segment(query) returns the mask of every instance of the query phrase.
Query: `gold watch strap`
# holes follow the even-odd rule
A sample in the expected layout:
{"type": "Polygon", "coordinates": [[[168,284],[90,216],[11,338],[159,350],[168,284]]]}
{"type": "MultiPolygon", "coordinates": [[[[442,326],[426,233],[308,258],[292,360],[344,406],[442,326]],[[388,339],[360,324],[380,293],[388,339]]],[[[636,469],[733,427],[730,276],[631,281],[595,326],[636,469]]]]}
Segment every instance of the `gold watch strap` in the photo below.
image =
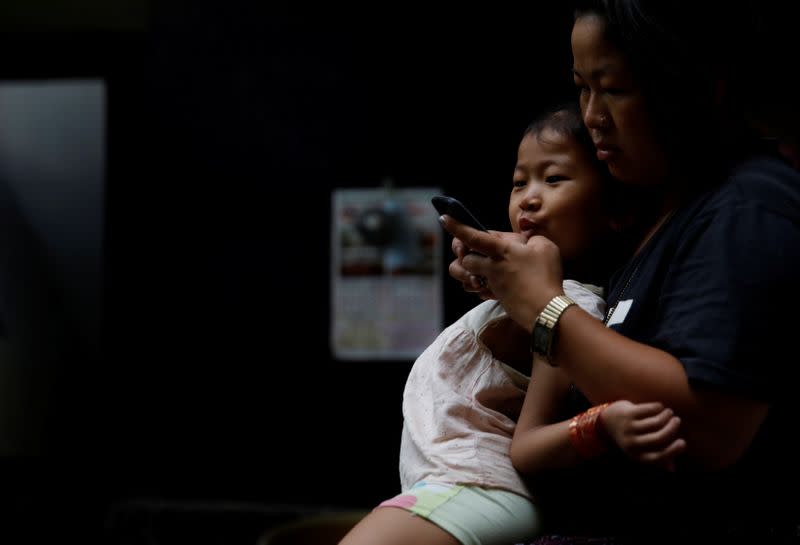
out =
{"type": "Polygon", "coordinates": [[[540,314],[538,320],[549,328],[554,328],[564,310],[577,302],[565,295],[559,295],[551,299],[540,314]]]}
{"type": "Polygon", "coordinates": [[[551,299],[539,315],[534,323],[531,339],[531,348],[532,352],[537,354],[545,359],[550,365],[555,366],[552,358],[556,335],[556,326],[564,310],[570,306],[577,303],[566,295],[559,295],[551,299]]]}

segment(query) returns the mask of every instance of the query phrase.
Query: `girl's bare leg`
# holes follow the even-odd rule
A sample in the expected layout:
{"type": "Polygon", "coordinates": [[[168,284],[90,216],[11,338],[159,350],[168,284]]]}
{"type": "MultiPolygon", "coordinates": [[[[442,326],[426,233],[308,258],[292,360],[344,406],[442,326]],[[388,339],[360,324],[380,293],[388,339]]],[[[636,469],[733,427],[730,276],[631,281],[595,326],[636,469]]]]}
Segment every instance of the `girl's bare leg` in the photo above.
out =
{"type": "Polygon", "coordinates": [[[460,545],[459,541],[449,533],[435,524],[404,509],[393,507],[383,507],[374,510],[363,519],[340,541],[340,545],[460,545]]]}

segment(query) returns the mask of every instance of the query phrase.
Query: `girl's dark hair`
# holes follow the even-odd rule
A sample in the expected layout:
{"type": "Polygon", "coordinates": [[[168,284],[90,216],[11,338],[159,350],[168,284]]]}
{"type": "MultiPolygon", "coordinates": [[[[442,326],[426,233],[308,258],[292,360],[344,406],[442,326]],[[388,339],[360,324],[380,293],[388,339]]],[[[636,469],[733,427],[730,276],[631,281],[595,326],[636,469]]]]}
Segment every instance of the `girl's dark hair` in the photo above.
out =
{"type": "Polygon", "coordinates": [[[597,159],[595,147],[590,134],[583,121],[581,111],[577,102],[564,102],[544,110],[526,129],[524,135],[533,135],[541,142],[544,138],[544,132],[549,129],[559,135],[570,139],[580,146],[585,156],[594,166],[601,175],[605,186],[610,189],[615,188],[620,185],[610,174],[605,163],[597,159]]]}
{"type": "Polygon", "coordinates": [[[531,134],[540,138],[545,129],[550,129],[560,135],[574,139],[580,145],[591,154],[594,155],[594,146],[590,135],[583,122],[580,107],[576,102],[568,102],[555,105],[545,110],[526,128],[525,135],[531,134]]]}

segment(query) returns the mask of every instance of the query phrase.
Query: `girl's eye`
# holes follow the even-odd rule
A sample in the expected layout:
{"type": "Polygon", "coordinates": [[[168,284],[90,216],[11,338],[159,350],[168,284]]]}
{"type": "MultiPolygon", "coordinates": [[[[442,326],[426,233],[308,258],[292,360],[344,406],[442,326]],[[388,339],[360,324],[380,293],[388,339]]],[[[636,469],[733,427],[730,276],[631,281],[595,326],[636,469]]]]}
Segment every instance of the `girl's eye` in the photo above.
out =
{"type": "Polygon", "coordinates": [[[514,180],[513,183],[513,187],[518,188],[523,187],[527,184],[526,180],[514,180]]]}
{"type": "Polygon", "coordinates": [[[554,184],[563,181],[567,179],[567,177],[560,175],[550,175],[552,176],[547,176],[545,179],[545,183],[550,184],[554,184]]]}

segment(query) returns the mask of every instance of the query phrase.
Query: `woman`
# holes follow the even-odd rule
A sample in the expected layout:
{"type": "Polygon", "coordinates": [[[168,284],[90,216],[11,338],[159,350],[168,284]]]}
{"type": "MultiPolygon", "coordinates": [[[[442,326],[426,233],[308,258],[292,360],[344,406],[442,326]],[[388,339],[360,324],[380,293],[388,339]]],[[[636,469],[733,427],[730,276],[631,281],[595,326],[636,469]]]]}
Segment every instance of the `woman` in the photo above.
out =
{"type": "MultiPolygon", "coordinates": [[[[591,132],[599,158],[607,163],[612,174],[638,194],[648,213],[636,253],[611,282],[605,326],[564,299],[558,247],[543,236],[533,236],[525,244],[502,234],[478,232],[444,216],[443,225],[456,238],[450,274],[485,297],[496,297],[511,317],[532,334],[532,350],[538,354],[533,376],[548,366],[559,366],[592,406],[624,398],[636,402],[660,402],[679,415],[686,452],[677,458],[674,472],[621,463],[604,482],[599,471],[573,485],[558,473],[559,487],[572,502],[540,498],[578,525],[579,531],[610,533],[635,542],[770,543],[797,540],[798,508],[793,498],[798,484],[798,442],[794,437],[798,412],[790,397],[797,375],[793,353],[794,313],[800,298],[793,285],[800,271],[800,176],[784,161],[753,139],[746,128],[742,76],[747,42],[744,23],[751,15],[730,3],[694,3],[689,11],[682,2],[636,0],[581,1],[572,31],[573,71],[585,123],[591,132]]],[[[518,470],[550,479],[554,474],[540,448],[519,430],[511,452],[518,470]]],[[[547,418],[529,406],[523,416],[531,430],[547,418]]]]}

